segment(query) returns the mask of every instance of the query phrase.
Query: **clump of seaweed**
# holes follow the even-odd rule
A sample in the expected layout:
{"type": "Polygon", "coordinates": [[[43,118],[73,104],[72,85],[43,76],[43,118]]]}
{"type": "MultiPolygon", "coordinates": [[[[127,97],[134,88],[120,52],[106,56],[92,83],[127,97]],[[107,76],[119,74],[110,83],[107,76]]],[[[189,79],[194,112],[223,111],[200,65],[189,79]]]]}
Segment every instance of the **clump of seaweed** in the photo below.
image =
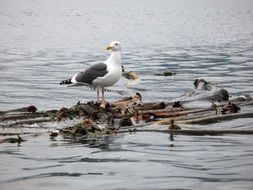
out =
{"type": "MultiPolygon", "coordinates": [[[[231,97],[226,89],[216,89],[211,93],[214,85],[203,80],[199,79],[194,82],[195,90],[190,95],[172,102],[167,102],[163,101],[159,102],[143,102],[143,97],[138,92],[130,96],[111,102],[95,102],[91,101],[86,103],[79,102],[75,105],[69,108],[62,107],[58,110],[54,110],[40,111],[33,105],[12,110],[0,112],[0,125],[3,129],[22,128],[33,125],[38,129],[42,124],[50,126],[54,123],[59,123],[77,119],[77,117],[79,122],[63,128],[57,128],[49,133],[50,137],[54,138],[60,135],[70,138],[98,137],[111,134],[128,132],[133,130],[137,132],[145,131],[162,132],[173,134],[204,135],[213,135],[230,133],[237,134],[253,134],[253,130],[249,129],[209,129],[205,128],[193,129],[188,129],[183,127],[196,124],[201,125],[206,125],[212,123],[241,118],[253,118],[253,112],[246,108],[252,107],[253,101],[250,96],[231,97]],[[209,102],[210,106],[205,107],[189,106],[188,103],[193,104],[199,100],[209,102]],[[200,92],[206,93],[206,96],[202,96],[197,98],[200,92]],[[162,129],[155,126],[168,126],[162,129]]],[[[24,139],[20,137],[26,133],[6,132],[1,132],[0,136],[9,135],[13,135],[18,137],[2,139],[0,142],[21,143],[24,139]]]]}

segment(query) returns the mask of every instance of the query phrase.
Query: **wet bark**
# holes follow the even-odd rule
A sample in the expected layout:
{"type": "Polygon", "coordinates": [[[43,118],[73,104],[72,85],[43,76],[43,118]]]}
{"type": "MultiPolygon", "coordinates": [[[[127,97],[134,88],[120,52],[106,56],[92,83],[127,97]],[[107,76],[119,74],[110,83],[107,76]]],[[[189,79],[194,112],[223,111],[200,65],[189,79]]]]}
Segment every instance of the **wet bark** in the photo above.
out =
{"type": "MultiPolygon", "coordinates": [[[[253,130],[249,129],[232,129],[228,127],[227,129],[186,129],[181,126],[198,124],[205,125],[212,123],[241,118],[253,118],[252,106],[253,102],[251,99],[243,101],[229,101],[216,103],[209,107],[204,108],[188,107],[180,102],[148,102],[144,103],[140,94],[137,93],[133,95],[110,103],[108,102],[102,102],[98,103],[94,102],[80,103],[69,108],[62,108],[58,110],[51,110],[40,112],[38,112],[36,106],[31,106],[0,112],[0,126],[3,128],[24,128],[32,124],[47,124],[49,125],[55,122],[63,122],[77,118],[81,118],[81,122],[67,127],[55,132],[51,132],[50,135],[52,138],[60,134],[73,136],[80,135],[89,135],[93,134],[98,135],[118,133],[122,133],[131,131],[142,132],[140,131],[160,132],[164,132],[172,134],[197,135],[211,135],[234,134],[253,134],[253,130]],[[167,125],[167,129],[154,129],[158,125],[167,125]],[[153,126],[151,130],[148,126],[153,126]]],[[[8,132],[1,132],[0,135],[21,135],[25,133],[8,132]]],[[[18,137],[15,142],[21,141],[18,137]]],[[[1,141],[5,142],[9,141],[1,141]]]]}

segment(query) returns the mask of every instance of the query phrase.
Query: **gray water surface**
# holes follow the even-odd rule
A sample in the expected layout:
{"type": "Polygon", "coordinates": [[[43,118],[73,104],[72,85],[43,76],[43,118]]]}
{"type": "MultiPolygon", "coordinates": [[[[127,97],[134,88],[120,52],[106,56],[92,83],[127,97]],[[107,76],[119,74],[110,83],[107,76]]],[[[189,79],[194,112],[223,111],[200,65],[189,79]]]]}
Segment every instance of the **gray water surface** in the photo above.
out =
{"type": "MultiPolygon", "coordinates": [[[[13,1],[1,0],[0,8],[0,110],[6,110],[33,104],[42,110],[73,106],[78,100],[85,101],[95,100],[96,93],[88,88],[66,88],[59,85],[60,81],[68,78],[92,64],[105,60],[110,54],[104,49],[111,40],[120,40],[123,45],[123,63],[126,68],[140,75],[141,81],[136,87],[142,95],[144,101],[170,101],[193,89],[193,81],[197,78],[203,78],[227,89],[233,96],[249,94],[253,96],[253,1],[249,0],[182,0],[178,1],[170,0],[117,0],[100,1],[96,0],[72,0],[41,1],[35,0],[13,1]],[[168,68],[177,74],[170,77],[158,76],[156,74],[168,68]]],[[[147,189],[252,189],[253,183],[253,141],[252,136],[229,135],[221,136],[175,136],[172,142],[168,134],[142,132],[134,134],[120,134],[78,144],[72,139],[57,138],[52,140],[46,135],[28,138],[26,142],[19,144],[0,144],[0,177],[1,189],[147,189]]],[[[249,118],[235,120],[212,124],[204,127],[211,128],[225,127],[232,128],[252,128],[253,120],[249,118]]],[[[126,91],[126,95],[132,95],[137,89],[128,89],[124,78],[111,89],[126,91]]],[[[107,92],[106,97],[109,101],[121,98],[120,94],[107,92]]]]}

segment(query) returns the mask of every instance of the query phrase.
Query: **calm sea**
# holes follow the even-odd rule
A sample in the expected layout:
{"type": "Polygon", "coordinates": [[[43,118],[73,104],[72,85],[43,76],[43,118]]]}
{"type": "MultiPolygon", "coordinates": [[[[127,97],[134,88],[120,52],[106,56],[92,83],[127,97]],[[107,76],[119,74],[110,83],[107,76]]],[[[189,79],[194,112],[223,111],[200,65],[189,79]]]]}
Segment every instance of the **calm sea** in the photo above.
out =
{"type": "MultiPolygon", "coordinates": [[[[104,1],[94,0],[43,0],[0,0],[0,111],[35,104],[39,110],[53,109],[72,106],[79,100],[84,101],[95,100],[96,93],[88,88],[67,88],[59,85],[60,81],[66,79],[93,64],[104,60],[110,55],[105,50],[106,45],[113,40],[121,41],[123,46],[123,63],[126,68],[138,74],[142,80],[134,90],[126,87],[127,82],[124,78],[111,89],[124,90],[128,96],[139,90],[145,101],[171,101],[193,88],[193,81],[197,78],[203,78],[227,89],[231,95],[253,95],[253,1],[247,0],[111,0],[104,1]],[[156,76],[168,68],[177,74],[170,77],[156,76]]],[[[0,189],[17,189],[21,190],[32,189],[106,189],[110,190],[157,189],[209,189],[214,190],[253,189],[253,136],[228,135],[222,136],[176,136],[172,142],[168,134],[141,132],[134,134],[116,135],[81,144],[59,137],[53,140],[46,135],[35,137],[28,137],[27,141],[21,144],[0,144],[0,189]]],[[[229,121],[210,125],[205,127],[252,128],[253,118],[229,121]]],[[[111,100],[121,98],[121,94],[106,92],[106,99],[111,100]]]]}

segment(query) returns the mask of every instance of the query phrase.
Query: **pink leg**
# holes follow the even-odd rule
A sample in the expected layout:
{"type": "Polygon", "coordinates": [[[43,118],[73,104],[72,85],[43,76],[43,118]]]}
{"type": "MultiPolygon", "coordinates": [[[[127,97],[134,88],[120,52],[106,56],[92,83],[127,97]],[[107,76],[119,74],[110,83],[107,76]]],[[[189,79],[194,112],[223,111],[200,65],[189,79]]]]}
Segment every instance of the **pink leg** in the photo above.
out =
{"type": "Polygon", "coordinates": [[[102,99],[104,102],[104,87],[102,87],[102,99]]]}
{"type": "Polygon", "coordinates": [[[99,88],[97,88],[97,102],[99,102],[99,88]]]}

